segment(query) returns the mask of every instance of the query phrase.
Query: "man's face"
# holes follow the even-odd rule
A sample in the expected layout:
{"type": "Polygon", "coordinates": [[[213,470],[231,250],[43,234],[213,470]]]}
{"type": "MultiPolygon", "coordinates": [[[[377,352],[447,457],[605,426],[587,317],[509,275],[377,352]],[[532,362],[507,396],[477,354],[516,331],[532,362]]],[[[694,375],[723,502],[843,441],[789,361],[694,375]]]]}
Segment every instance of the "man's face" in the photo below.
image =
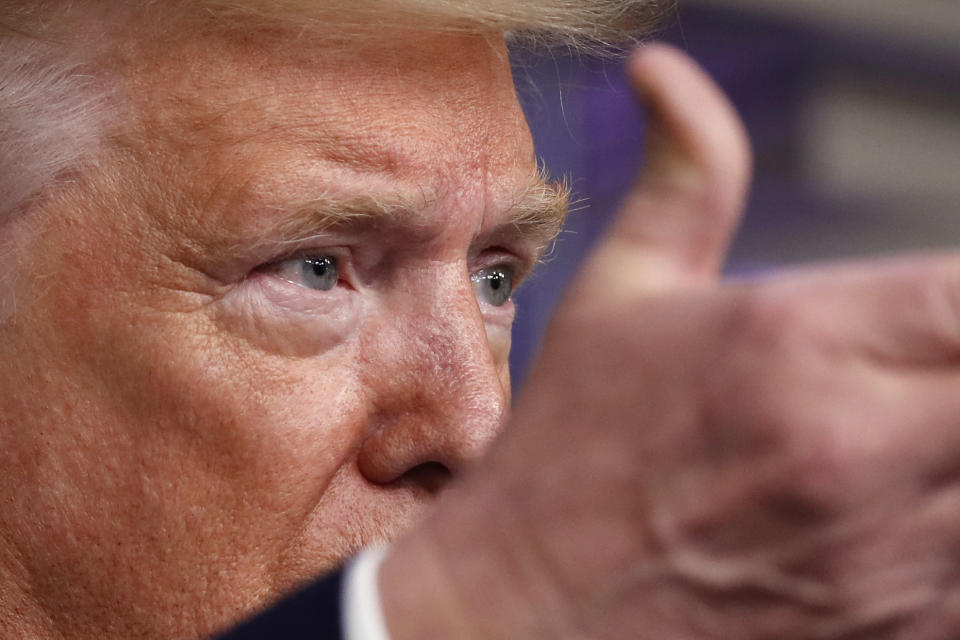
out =
{"type": "Polygon", "coordinates": [[[264,30],[263,34],[219,34],[119,47],[115,59],[126,98],[117,130],[93,170],[4,230],[13,313],[0,326],[0,457],[2,489],[0,575],[46,609],[50,626],[101,634],[174,637],[211,631],[249,607],[338,562],[365,543],[389,538],[410,525],[439,486],[483,451],[499,427],[508,404],[511,305],[504,294],[531,268],[546,238],[538,214],[551,222],[556,213],[536,187],[531,141],[516,101],[503,42],[476,36],[413,35],[352,44],[264,30]]]}

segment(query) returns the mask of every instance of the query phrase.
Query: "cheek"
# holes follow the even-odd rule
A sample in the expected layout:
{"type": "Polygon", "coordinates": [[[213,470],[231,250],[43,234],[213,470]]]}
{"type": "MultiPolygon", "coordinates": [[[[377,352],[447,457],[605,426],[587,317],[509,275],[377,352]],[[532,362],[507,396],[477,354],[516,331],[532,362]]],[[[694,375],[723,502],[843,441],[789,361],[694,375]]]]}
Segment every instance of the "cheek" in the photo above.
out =
{"type": "MultiPolygon", "coordinates": [[[[13,381],[12,371],[3,376],[13,386],[29,384],[30,405],[45,408],[39,417],[20,411],[20,467],[6,465],[8,480],[22,483],[22,504],[16,508],[23,538],[38,576],[57,576],[42,585],[51,601],[76,610],[102,611],[105,603],[125,602],[143,611],[193,610],[201,601],[251,603],[272,587],[266,581],[275,563],[319,513],[320,498],[350,456],[367,420],[364,401],[353,372],[356,354],[342,337],[346,320],[305,343],[295,336],[294,323],[265,318],[258,326],[283,335],[290,345],[308,344],[311,350],[339,344],[318,356],[298,358],[266,352],[245,336],[221,331],[207,308],[188,313],[158,311],[97,288],[89,293],[61,291],[40,316],[53,327],[34,322],[19,343],[36,352],[43,346],[50,355],[43,363],[32,359],[29,383],[13,381]]],[[[303,560],[315,571],[323,567],[321,557],[303,560]]],[[[284,341],[262,338],[274,347],[284,341]]]]}
{"type": "MultiPolygon", "coordinates": [[[[103,449],[118,466],[118,477],[130,471],[148,479],[151,486],[167,487],[154,506],[172,520],[193,512],[246,514],[251,531],[270,524],[276,535],[310,513],[322,491],[353,448],[365,422],[364,398],[358,387],[352,364],[356,354],[349,344],[333,341],[338,347],[310,357],[291,357],[288,353],[265,353],[260,344],[217,329],[213,321],[199,313],[159,317],[153,313],[103,322],[104,313],[86,335],[84,354],[74,350],[84,362],[71,368],[72,373],[85,370],[84,379],[94,388],[83,395],[104,399],[99,425],[90,425],[88,430],[112,432],[109,441],[129,442],[132,450],[103,449]],[[125,460],[136,461],[133,469],[120,469],[125,460]]],[[[264,341],[275,347],[287,328],[270,325],[264,341]]],[[[286,343],[301,348],[305,342],[289,334],[286,343]]],[[[329,335],[309,340],[311,348],[329,335]]]]}
{"type": "MultiPolygon", "coordinates": [[[[155,518],[150,529],[164,528],[186,532],[177,545],[179,561],[209,565],[202,572],[224,570],[203,558],[236,558],[238,575],[257,575],[257,564],[275,562],[313,519],[326,515],[317,508],[337,473],[352,459],[367,420],[364,397],[356,384],[348,348],[325,356],[298,359],[264,354],[228,336],[218,339],[219,345],[204,350],[182,342],[183,356],[160,353],[149,370],[140,369],[137,384],[132,383],[136,372],[126,372],[131,381],[124,394],[131,427],[141,430],[138,446],[153,453],[143,457],[140,472],[150,486],[165,487],[142,504],[155,518]]],[[[319,569],[320,558],[309,558],[304,561],[319,569]]]]}

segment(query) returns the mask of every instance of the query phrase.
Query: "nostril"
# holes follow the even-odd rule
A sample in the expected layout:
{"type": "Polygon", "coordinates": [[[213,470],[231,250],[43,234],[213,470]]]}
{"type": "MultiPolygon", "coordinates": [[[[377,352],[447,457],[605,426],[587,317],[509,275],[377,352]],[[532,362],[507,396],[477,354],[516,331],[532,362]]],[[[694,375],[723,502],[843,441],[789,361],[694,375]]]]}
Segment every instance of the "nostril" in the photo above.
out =
{"type": "Polygon", "coordinates": [[[432,495],[437,494],[448,485],[453,476],[451,470],[445,465],[441,463],[432,461],[420,464],[406,472],[400,479],[401,482],[414,485],[423,489],[428,493],[432,495]]]}

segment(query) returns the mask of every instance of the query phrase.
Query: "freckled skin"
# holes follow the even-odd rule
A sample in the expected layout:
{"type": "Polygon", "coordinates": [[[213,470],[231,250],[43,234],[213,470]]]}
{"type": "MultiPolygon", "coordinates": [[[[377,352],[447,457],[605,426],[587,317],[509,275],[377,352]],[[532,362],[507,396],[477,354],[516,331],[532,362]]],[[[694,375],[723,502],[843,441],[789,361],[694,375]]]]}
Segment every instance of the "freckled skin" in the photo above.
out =
{"type": "Polygon", "coordinates": [[[67,630],[70,637],[188,638],[212,632],[342,560],[364,542],[394,537],[418,518],[440,482],[478,457],[498,430],[508,403],[509,310],[479,306],[468,278],[491,249],[482,239],[505,222],[505,204],[534,171],[532,145],[515,97],[502,39],[414,34],[338,50],[302,32],[295,40],[273,34],[234,40],[223,33],[196,40],[126,43],[111,62],[124,79],[127,112],[93,171],[5,230],[18,271],[13,287],[18,311],[0,329],[0,486],[7,501],[0,511],[0,598],[22,614],[18,629],[36,635],[67,630]],[[355,277],[327,297],[249,273],[278,257],[259,236],[293,202],[340,193],[431,193],[409,235],[362,229],[355,277]]]}

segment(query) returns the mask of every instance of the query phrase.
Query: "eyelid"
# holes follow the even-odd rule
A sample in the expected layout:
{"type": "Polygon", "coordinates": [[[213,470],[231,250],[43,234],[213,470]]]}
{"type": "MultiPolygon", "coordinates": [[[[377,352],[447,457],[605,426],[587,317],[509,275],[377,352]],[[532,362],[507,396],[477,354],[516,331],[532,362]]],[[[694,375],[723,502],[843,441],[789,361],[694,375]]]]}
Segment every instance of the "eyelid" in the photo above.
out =
{"type": "Polygon", "coordinates": [[[488,253],[511,258],[511,263],[515,265],[516,273],[525,277],[529,275],[540,261],[548,247],[528,236],[521,233],[510,224],[495,230],[491,233],[477,238],[472,246],[471,256],[482,256],[488,253]]]}
{"type": "Polygon", "coordinates": [[[508,269],[511,273],[514,293],[524,283],[531,273],[535,264],[511,251],[498,247],[494,247],[483,252],[471,263],[470,272],[471,278],[480,271],[485,269],[502,268],[508,269]]]}
{"type": "MultiPolygon", "coordinates": [[[[272,260],[257,267],[254,271],[275,275],[279,275],[283,265],[291,261],[323,257],[336,257],[339,276],[338,284],[344,284],[354,287],[357,281],[350,250],[342,246],[335,247],[325,247],[299,248],[272,260]]],[[[288,278],[282,278],[289,282],[288,278]]]]}

